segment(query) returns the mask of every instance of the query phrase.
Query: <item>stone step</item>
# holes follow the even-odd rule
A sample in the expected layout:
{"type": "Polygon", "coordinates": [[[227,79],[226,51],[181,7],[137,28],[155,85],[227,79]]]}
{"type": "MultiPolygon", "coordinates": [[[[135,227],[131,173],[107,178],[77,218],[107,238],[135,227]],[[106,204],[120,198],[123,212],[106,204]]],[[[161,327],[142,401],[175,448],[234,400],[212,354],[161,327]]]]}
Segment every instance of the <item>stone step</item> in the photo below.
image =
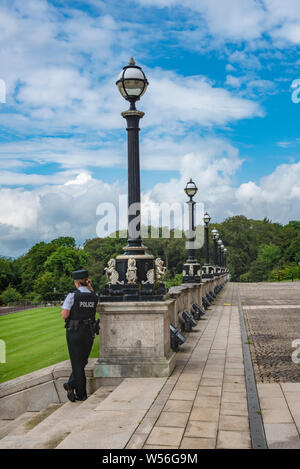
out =
{"type": "MultiPolygon", "coordinates": [[[[68,436],[75,427],[87,418],[93,411],[115,388],[115,386],[102,386],[85,401],[78,401],[74,403],[68,402],[62,405],[25,434],[18,434],[8,435],[0,441],[0,449],[53,449],[68,436]]],[[[38,415],[35,417],[38,419],[38,415]]]]}
{"type": "Polygon", "coordinates": [[[13,431],[19,426],[26,423],[28,421],[39,413],[40,412],[25,412],[15,419],[5,420],[0,420],[0,440],[13,431]]]}
{"type": "Polygon", "coordinates": [[[134,432],[157,397],[168,378],[126,378],[115,390],[109,397],[95,407],[86,419],[81,421],[65,439],[57,445],[57,449],[121,449],[125,447],[134,432]]]}
{"type": "Polygon", "coordinates": [[[44,420],[50,415],[63,405],[62,404],[52,403],[44,409],[40,411],[36,412],[26,412],[14,420],[9,423],[3,428],[0,429],[0,438],[3,438],[8,435],[12,436],[24,435],[44,420]]]}

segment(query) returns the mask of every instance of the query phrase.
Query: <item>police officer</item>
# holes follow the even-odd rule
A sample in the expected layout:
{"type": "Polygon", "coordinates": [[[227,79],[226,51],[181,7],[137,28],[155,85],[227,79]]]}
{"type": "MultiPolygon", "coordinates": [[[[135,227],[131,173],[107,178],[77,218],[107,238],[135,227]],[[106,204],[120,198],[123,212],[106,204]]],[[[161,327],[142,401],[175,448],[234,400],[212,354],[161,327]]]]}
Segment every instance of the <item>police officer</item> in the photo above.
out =
{"type": "Polygon", "coordinates": [[[81,401],[87,399],[86,384],[85,367],[88,362],[88,358],[93,344],[95,329],[95,316],[98,297],[94,292],[88,278],[88,270],[78,270],[71,273],[77,290],[68,294],[62,306],[62,316],[65,321],[66,335],[72,370],[68,382],[64,383],[64,388],[67,392],[68,399],[73,402],[77,400],[81,401]]]}

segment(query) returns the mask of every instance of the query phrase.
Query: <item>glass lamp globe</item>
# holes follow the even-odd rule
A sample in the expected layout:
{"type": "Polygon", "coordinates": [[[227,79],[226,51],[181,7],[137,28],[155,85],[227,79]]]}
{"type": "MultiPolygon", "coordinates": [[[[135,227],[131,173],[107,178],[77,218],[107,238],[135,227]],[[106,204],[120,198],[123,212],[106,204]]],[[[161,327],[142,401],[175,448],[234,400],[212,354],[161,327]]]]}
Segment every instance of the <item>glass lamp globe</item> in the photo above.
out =
{"type": "Polygon", "coordinates": [[[129,65],[125,66],[117,79],[116,84],[121,94],[125,99],[134,101],[139,100],[141,96],[145,93],[148,85],[148,81],[141,67],[137,66],[133,58],[130,59],[129,65]]]}
{"type": "Polygon", "coordinates": [[[208,225],[211,219],[210,215],[206,212],[204,215],[204,218],[203,219],[205,223],[206,224],[208,225]]]}
{"type": "Polygon", "coordinates": [[[192,180],[190,177],[190,181],[187,184],[184,190],[185,190],[185,193],[191,198],[197,193],[198,189],[196,185],[192,180]]]}
{"type": "Polygon", "coordinates": [[[217,231],[214,227],[211,232],[213,236],[214,240],[215,239],[217,231]]]}

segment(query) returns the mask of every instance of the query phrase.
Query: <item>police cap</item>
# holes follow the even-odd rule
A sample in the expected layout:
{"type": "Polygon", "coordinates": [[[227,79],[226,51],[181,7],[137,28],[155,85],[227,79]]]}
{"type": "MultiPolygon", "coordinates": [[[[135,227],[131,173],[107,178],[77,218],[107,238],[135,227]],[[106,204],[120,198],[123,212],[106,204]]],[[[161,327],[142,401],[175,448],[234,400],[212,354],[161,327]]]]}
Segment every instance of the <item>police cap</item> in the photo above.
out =
{"type": "Polygon", "coordinates": [[[73,271],[72,274],[72,278],[75,280],[83,279],[88,278],[88,271],[86,270],[76,270],[78,271],[73,271]]]}

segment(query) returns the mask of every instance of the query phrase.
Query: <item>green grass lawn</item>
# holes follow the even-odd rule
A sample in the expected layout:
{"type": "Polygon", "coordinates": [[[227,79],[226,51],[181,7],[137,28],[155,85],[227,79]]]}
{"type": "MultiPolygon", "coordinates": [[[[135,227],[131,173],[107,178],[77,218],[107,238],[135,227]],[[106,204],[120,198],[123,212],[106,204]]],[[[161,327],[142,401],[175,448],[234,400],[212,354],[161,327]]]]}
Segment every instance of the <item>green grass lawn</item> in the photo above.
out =
{"type": "MultiPolygon", "coordinates": [[[[45,367],[61,361],[69,359],[65,333],[64,323],[60,313],[62,308],[56,307],[48,307],[44,308],[37,308],[11,314],[0,316],[0,339],[4,340],[6,345],[6,363],[0,363],[0,383],[45,367]]],[[[94,344],[90,356],[96,359],[99,355],[99,336],[95,336],[94,344]]]]}

